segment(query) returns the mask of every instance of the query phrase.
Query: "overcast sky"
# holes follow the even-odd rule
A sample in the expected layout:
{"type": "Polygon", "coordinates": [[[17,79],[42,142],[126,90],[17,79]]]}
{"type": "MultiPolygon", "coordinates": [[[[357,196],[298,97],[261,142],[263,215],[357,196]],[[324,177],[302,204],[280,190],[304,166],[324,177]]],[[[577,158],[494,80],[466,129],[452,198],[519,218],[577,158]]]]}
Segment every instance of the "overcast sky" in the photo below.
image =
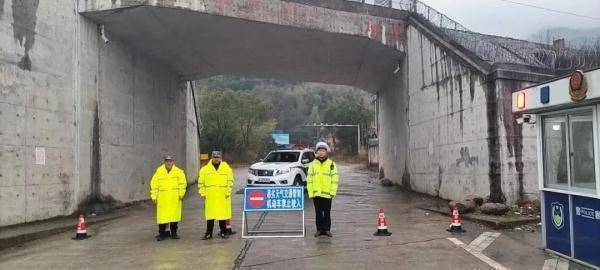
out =
{"type": "MultiPolygon", "coordinates": [[[[600,27],[600,20],[593,20],[570,15],[566,15],[505,2],[498,0],[419,0],[457,21],[472,31],[484,33],[525,39],[535,32],[543,28],[558,26],[562,27],[579,28],[600,27]]],[[[562,11],[600,18],[600,0],[512,0],[510,1],[524,3],[562,11]]]]}

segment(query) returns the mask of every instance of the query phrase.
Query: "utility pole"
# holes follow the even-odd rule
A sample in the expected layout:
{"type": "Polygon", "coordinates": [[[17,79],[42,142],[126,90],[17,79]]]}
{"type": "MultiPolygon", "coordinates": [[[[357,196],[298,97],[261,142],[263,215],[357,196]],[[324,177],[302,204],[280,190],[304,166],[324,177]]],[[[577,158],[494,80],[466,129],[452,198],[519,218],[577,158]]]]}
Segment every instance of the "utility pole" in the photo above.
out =
{"type": "MultiPolygon", "coordinates": [[[[360,126],[359,124],[355,125],[334,124],[326,124],[322,123],[318,124],[319,123],[314,123],[312,124],[306,124],[303,126],[308,127],[317,127],[317,131],[319,128],[326,127],[356,127],[357,129],[357,154],[361,153],[360,152],[361,143],[360,136],[360,126]]],[[[317,132],[318,135],[318,131],[317,132]]]]}
{"type": "Polygon", "coordinates": [[[201,133],[203,128],[202,123],[202,121],[199,114],[197,110],[197,100],[196,100],[194,83],[193,81],[189,81],[190,90],[192,95],[193,102],[191,103],[193,104],[196,121],[197,136],[198,144],[198,152],[200,155],[201,151],[200,147],[201,133]]]}

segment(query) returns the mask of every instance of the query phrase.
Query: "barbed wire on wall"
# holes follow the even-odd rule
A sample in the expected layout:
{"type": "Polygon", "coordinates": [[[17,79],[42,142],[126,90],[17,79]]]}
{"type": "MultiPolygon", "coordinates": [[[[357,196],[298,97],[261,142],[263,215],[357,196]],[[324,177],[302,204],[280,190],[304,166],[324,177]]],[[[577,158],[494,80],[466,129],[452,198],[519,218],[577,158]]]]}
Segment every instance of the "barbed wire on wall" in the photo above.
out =
{"type": "Polygon", "coordinates": [[[468,29],[459,23],[424,3],[420,1],[416,0],[374,0],[371,2],[363,0],[346,0],[348,1],[364,3],[372,3],[373,5],[391,8],[401,10],[411,11],[420,15],[427,20],[433,24],[438,27],[458,30],[469,31],[468,29]]]}
{"type": "Polygon", "coordinates": [[[421,16],[435,26],[441,28],[455,40],[466,48],[475,52],[486,61],[522,64],[546,68],[558,71],[563,70],[588,69],[600,66],[600,40],[593,46],[583,46],[579,48],[556,48],[551,45],[520,40],[510,38],[487,35],[472,32],[461,24],[422,2],[417,0],[346,0],[348,1],[373,4],[374,5],[412,12],[421,16]]]}

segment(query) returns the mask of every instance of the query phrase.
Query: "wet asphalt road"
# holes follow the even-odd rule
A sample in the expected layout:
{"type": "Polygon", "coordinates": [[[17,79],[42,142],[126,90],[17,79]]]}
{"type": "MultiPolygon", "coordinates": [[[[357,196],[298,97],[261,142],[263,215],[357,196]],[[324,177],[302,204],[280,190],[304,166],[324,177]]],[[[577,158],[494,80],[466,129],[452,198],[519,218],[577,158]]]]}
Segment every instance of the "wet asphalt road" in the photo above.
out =
{"type": "MultiPolygon", "coordinates": [[[[241,240],[241,214],[242,196],[239,192],[233,195],[234,213],[233,228],[239,233],[229,239],[201,240],[205,230],[203,201],[197,196],[196,186],[190,187],[184,203],[183,221],[179,224],[181,239],[158,242],[154,239],[156,228],[153,205],[145,203],[128,211],[129,216],[91,227],[87,230],[93,237],[84,241],[72,241],[73,233],[65,233],[27,243],[22,246],[2,251],[0,255],[0,269],[287,269],[494,269],[489,265],[446,238],[454,237],[467,245],[485,231],[495,232],[479,225],[463,221],[466,234],[453,235],[445,231],[451,221],[447,217],[421,210],[417,206],[440,203],[434,199],[402,191],[396,187],[384,187],[379,184],[374,173],[357,169],[359,165],[339,164],[341,177],[338,195],[334,200],[332,210],[333,238],[316,238],[312,236],[315,231],[312,201],[307,199],[305,208],[307,232],[305,238],[286,238],[241,240]],[[376,228],[376,220],[379,208],[385,208],[392,237],[373,237],[376,228]]],[[[497,231],[502,234],[482,253],[504,267],[511,269],[540,269],[549,256],[539,248],[539,233],[507,231],[497,231]]],[[[266,230],[279,228],[294,229],[301,226],[301,216],[297,213],[270,213],[266,215],[255,214],[250,217],[249,226],[266,230]]],[[[237,190],[243,189],[247,167],[235,168],[237,190]]]]}

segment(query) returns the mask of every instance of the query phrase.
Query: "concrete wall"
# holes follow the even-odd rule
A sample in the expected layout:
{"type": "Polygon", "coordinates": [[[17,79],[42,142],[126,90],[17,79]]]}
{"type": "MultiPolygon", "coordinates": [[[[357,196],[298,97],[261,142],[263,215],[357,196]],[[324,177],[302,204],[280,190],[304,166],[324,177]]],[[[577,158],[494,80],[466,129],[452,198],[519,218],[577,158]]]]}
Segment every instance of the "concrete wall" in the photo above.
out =
{"type": "MultiPolygon", "coordinates": [[[[185,153],[186,153],[185,160],[185,164],[180,161],[178,162],[178,166],[183,166],[186,170],[186,176],[188,183],[193,183],[197,181],[197,179],[200,167],[200,151],[197,125],[198,124],[195,112],[194,103],[191,86],[188,84],[186,87],[186,117],[181,119],[186,119],[186,130],[185,153]]],[[[192,189],[190,192],[195,192],[192,189]]]]}
{"type": "Polygon", "coordinates": [[[499,117],[500,152],[502,183],[502,188],[508,201],[512,202],[527,201],[535,200],[539,198],[537,169],[538,169],[537,154],[537,139],[536,126],[527,124],[521,125],[517,124],[516,119],[521,115],[513,115],[511,108],[512,104],[512,100],[511,95],[513,91],[526,88],[534,83],[511,79],[496,79],[495,83],[497,94],[499,117]]]}
{"type": "Polygon", "coordinates": [[[73,213],[80,205],[100,199],[112,198],[124,202],[148,198],[148,180],[155,167],[160,163],[162,154],[169,152],[175,156],[182,167],[191,163],[186,160],[196,148],[188,131],[188,88],[179,82],[179,76],[167,67],[114,40],[107,45],[99,38],[97,26],[78,15],[75,1],[68,0],[52,1],[33,1],[0,1],[0,93],[0,226],[34,221],[73,213]],[[45,148],[45,165],[36,165],[35,147],[45,148]]]}
{"type": "Polygon", "coordinates": [[[96,11],[101,11],[142,6],[150,6],[186,10],[226,17],[240,18],[251,21],[288,26],[305,29],[312,29],[327,32],[361,36],[378,41],[387,46],[398,49],[403,41],[402,23],[407,13],[401,10],[392,10],[375,6],[366,6],[359,3],[343,0],[275,0],[267,1],[245,0],[229,1],[225,0],[184,0],[180,1],[166,0],[81,0],[80,12],[92,13],[96,11]]]}
{"type": "Polygon", "coordinates": [[[409,164],[408,155],[408,144],[409,140],[408,133],[408,114],[406,113],[408,109],[408,98],[406,86],[407,79],[404,75],[408,68],[405,60],[400,71],[392,77],[386,87],[379,92],[379,112],[378,119],[380,128],[379,131],[379,153],[378,157],[380,170],[383,170],[383,176],[399,184],[403,179],[406,181],[405,173],[407,172],[409,164]]]}
{"type": "MultiPolygon", "coordinates": [[[[405,83],[408,97],[408,133],[407,162],[403,161],[394,148],[381,142],[380,154],[385,155],[381,162],[386,178],[417,191],[452,200],[462,200],[466,195],[475,194],[485,197],[490,195],[494,183],[503,190],[501,194],[494,192],[512,205],[520,200],[531,200],[537,197],[537,171],[535,132],[531,126],[517,125],[511,112],[511,91],[526,86],[528,82],[495,78],[491,79],[457,57],[454,53],[411,25],[407,28],[406,55],[403,71],[407,79],[405,83]],[[408,172],[400,173],[405,166],[408,172]]],[[[405,120],[393,120],[405,114],[396,108],[395,114],[383,109],[381,117],[382,124],[392,119],[381,133],[381,139],[393,137],[405,120]]],[[[389,96],[388,99],[398,99],[398,96],[389,96]]]]}
{"type": "Polygon", "coordinates": [[[134,52],[116,40],[101,45],[99,58],[100,74],[98,84],[100,132],[100,193],[104,196],[109,196],[118,201],[134,201],[148,198],[149,177],[162,161],[162,157],[167,153],[174,156],[177,164],[184,168],[187,159],[185,150],[187,130],[186,85],[179,82],[177,74],[162,65],[134,52]]]}
{"type": "Polygon", "coordinates": [[[409,121],[409,155],[410,187],[415,190],[450,199],[461,199],[467,194],[487,195],[489,191],[488,174],[488,149],[486,113],[486,87],[482,76],[411,26],[407,33],[407,56],[406,60],[408,81],[408,92],[410,103],[408,113],[409,121]]]}
{"type": "Polygon", "coordinates": [[[78,184],[75,180],[75,163],[77,156],[74,146],[76,138],[73,126],[74,119],[73,98],[74,94],[73,49],[73,1],[54,2],[50,1],[0,1],[2,5],[0,17],[0,165],[0,226],[46,218],[71,212],[77,197],[76,191],[78,184]],[[45,148],[46,165],[35,165],[35,146],[45,148]]]}
{"type": "Polygon", "coordinates": [[[369,166],[378,167],[379,163],[379,143],[378,139],[369,139],[367,143],[368,159],[368,164],[369,166]]]}

